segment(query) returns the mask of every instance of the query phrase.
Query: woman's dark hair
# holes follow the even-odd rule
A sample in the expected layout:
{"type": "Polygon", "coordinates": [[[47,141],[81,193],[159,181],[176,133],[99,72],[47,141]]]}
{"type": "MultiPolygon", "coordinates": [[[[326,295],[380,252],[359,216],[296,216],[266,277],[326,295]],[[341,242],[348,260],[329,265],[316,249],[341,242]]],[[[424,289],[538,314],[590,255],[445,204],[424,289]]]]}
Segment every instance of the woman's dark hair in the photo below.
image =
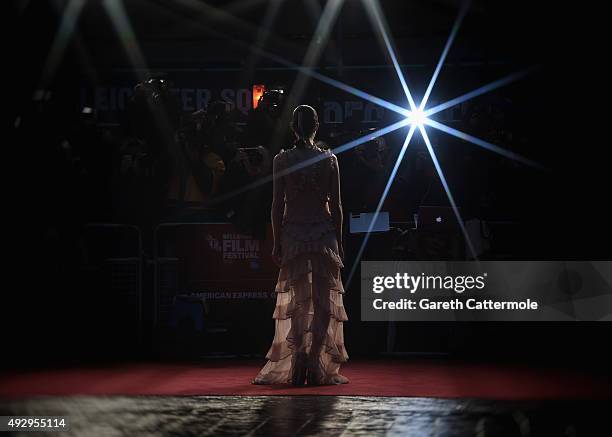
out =
{"type": "Polygon", "coordinates": [[[314,136],[319,126],[317,111],[312,107],[307,105],[300,105],[295,108],[290,126],[297,137],[297,145],[299,146],[303,144],[314,136]]]}

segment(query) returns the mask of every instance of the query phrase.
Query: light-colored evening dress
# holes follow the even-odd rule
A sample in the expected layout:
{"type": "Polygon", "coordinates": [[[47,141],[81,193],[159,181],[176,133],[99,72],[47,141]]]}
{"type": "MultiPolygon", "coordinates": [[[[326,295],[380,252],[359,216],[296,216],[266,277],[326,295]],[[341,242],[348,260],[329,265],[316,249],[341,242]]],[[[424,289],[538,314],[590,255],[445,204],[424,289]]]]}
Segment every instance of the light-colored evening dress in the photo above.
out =
{"type": "Polygon", "coordinates": [[[344,291],[339,270],[344,266],[339,254],[336,232],[331,213],[334,203],[341,208],[337,157],[329,151],[314,146],[310,148],[294,148],[282,151],[274,158],[274,173],[281,176],[275,179],[275,200],[285,204],[281,230],[281,265],[276,286],[276,304],[273,316],[275,320],[275,336],[266,357],[268,361],[252,382],[256,384],[292,383],[294,374],[306,358],[308,365],[308,384],[316,385],[348,383],[348,379],[339,373],[340,365],[349,358],[344,345],[343,322],[348,320],[343,303],[344,291]],[[301,167],[298,171],[287,172],[293,166],[301,167]]]}

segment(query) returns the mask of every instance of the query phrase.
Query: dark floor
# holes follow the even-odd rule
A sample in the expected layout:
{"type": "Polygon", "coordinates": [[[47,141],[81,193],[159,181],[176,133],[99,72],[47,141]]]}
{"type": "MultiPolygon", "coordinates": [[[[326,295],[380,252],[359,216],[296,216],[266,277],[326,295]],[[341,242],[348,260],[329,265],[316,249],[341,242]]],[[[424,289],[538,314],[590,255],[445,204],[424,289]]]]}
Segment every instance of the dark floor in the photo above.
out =
{"type": "MultiPolygon", "coordinates": [[[[58,433],[44,433],[44,435],[73,436],[206,436],[251,435],[274,436],[310,435],[325,436],[355,435],[366,436],[392,435],[413,436],[475,436],[479,437],[530,436],[600,436],[611,435],[608,416],[612,408],[612,402],[590,401],[505,402],[476,400],[454,400],[426,398],[329,396],[213,396],[159,397],[153,396],[131,397],[47,397],[16,401],[0,401],[0,415],[61,415],[69,417],[71,430],[58,433]]],[[[22,432],[24,436],[32,437],[32,432],[22,432]]]]}

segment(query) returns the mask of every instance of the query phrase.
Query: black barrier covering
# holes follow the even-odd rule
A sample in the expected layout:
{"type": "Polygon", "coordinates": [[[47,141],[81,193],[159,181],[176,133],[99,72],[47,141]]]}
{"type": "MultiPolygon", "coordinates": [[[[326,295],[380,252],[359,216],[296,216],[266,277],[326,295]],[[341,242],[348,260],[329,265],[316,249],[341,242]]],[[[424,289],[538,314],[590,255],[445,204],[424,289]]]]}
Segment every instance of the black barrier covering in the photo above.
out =
{"type": "Polygon", "coordinates": [[[278,271],[271,258],[271,238],[261,239],[242,233],[231,223],[163,223],[155,230],[155,292],[156,300],[154,317],[160,349],[168,351],[180,348],[188,335],[193,337],[191,348],[196,350],[191,352],[264,354],[274,325],[272,315],[276,296],[274,290],[278,271]],[[254,326],[258,327],[258,336],[253,337],[250,330],[254,326]]]}
{"type": "Polygon", "coordinates": [[[85,226],[82,236],[81,247],[84,263],[85,278],[89,287],[78,300],[82,305],[83,310],[88,316],[88,322],[96,320],[97,314],[102,314],[94,329],[104,329],[114,333],[116,343],[122,343],[129,348],[143,341],[143,276],[142,235],[140,229],[134,225],[103,223],[90,223],[85,226]]]}

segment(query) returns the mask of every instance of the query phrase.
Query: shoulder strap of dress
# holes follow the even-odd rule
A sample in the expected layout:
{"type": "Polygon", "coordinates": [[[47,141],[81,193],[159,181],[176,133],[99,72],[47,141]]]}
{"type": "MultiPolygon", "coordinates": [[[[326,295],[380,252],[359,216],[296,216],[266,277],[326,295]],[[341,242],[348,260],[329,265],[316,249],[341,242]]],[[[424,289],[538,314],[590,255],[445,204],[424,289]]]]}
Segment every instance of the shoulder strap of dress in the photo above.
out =
{"type": "Polygon", "coordinates": [[[276,159],[278,159],[280,163],[284,164],[286,161],[287,157],[286,150],[284,149],[280,149],[275,158],[276,159]]]}
{"type": "Polygon", "coordinates": [[[336,157],[332,151],[328,149],[326,149],[325,152],[329,160],[330,166],[334,169],[336,165],[336,157]]]}

